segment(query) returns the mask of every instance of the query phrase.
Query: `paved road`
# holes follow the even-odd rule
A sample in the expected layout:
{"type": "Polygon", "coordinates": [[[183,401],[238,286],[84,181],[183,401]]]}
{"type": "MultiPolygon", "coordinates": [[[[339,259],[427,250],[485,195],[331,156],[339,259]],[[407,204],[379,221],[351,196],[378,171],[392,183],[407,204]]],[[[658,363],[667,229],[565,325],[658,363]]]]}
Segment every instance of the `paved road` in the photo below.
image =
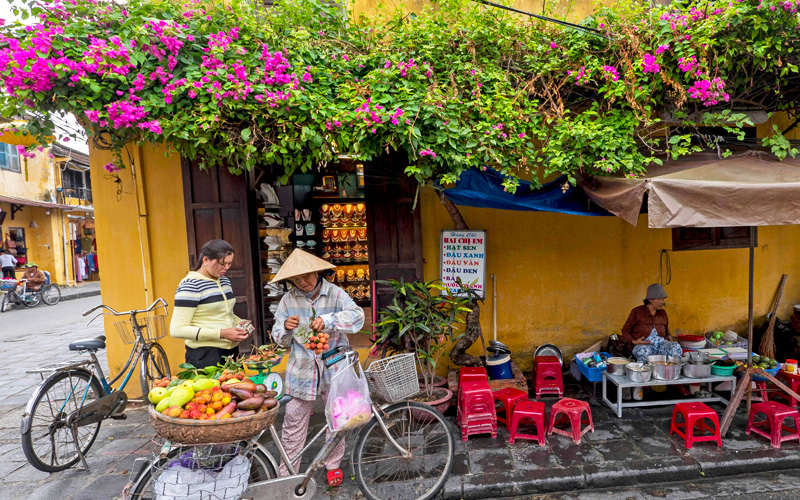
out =
{"type": "MultiPolygon", "coordinates": [[[[101,303],[99,296],[60,302],[53,307],[42,304],[34,308],[15,308],[4,313],[0,313],[0,342],[20,337],[29,337],[35,335],[43,335],[69,328],[73,328],[82,330],[90,318],[81,316],[83,312],[101,303]]],[[[91,327],[101,324],[101,320],[97,319],[91,327]]]]}

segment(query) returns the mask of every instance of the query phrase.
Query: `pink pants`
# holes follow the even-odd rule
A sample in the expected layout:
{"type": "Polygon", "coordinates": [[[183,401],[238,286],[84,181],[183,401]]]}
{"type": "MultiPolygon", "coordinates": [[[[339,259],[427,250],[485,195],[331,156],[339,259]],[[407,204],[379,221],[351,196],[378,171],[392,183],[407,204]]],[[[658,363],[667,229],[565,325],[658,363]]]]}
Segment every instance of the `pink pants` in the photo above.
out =
{"type": "MultiPolygon", "coordinates": [[[[281,440],[287,454],[290,459],[299,453],[305,445],[312,408],[314,402],[294,398],[286,404],[281,440]]],[[[341,439],[325,462],[326,470],[332,470],[338,469],[345,452],[345,440],[341,439]]],[[[289,471],[282,459],[279,470],[280,477],[289,476],[289,471]]],[[[300,458],[293,462],[294,469],[299,472],[300,458]]],[[[326,430],[326,439],[330,439],[331,431],[326,430]]],[[[327,401],[327,395],[324,395],[322,401],[327,401]]]]}

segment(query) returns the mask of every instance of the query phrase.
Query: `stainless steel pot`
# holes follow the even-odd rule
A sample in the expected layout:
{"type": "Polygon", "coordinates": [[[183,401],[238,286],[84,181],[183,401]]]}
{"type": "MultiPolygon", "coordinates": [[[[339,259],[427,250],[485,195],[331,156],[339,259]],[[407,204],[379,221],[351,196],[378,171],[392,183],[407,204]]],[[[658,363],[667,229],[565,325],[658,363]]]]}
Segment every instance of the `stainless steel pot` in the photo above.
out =
{"type": "Polygon", "coordinates": [[[645,383],[650,381],[652,374],[652,368],[648,365],[636,362],[632,362],[625,365],[626,376],[633,382],[640,383],[645,383]]]}
{"type": "Polygon", "coordinates": [[[681,376],[682,368],[684,364],[682,359],[677,357],[657,356],[648,356],[647,359],[648,364],[652,366],[653,378],[660,380],[676,380],[681,376]]]}
{"type": "Polygon", "coordinates": [[[629,359],[621,357],[611,357],[606,360],[607,370],[609,374],[620,375],[625,375],[625,366],[631,362],[629,359]]]}
{"type": "Polygon", "coordinates": [[[682,372],[683,376],[690,378],[702,378],[709,377],[711,374],[712,361],[707,363],[688,363],[684,364],[682,368],[682,372]]]}

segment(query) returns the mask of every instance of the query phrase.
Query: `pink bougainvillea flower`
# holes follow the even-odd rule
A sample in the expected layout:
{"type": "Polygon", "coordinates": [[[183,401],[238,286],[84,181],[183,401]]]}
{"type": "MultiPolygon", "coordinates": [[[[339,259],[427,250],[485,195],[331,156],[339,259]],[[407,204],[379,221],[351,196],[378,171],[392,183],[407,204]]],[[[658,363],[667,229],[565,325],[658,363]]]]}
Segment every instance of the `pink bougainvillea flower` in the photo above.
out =
{"type": "Polygon", "coordinates": [[[657,62],[656,57],[648,53],[646,53],[641,64],[644,73],[650,73],[657,74],[660,70],[660,66],[657,62]]]}
{"type": "Polygon", "coordinates": [[[663,45],[659,45],[655,52],[656,54],[657,55],[658,55],[666,51],[667,50],[669,50],[670,46],[669,44],[665,44],[663,45]]]}

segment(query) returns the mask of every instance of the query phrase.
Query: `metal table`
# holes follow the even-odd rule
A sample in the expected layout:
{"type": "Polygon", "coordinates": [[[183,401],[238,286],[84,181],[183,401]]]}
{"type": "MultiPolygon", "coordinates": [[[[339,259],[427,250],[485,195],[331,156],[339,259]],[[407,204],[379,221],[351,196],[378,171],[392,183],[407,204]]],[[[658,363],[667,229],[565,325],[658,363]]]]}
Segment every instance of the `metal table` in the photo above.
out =
{"type": "Polygon", "coordinates": [[[736,389],[736,375],[722,376],[712,375],[706,378],[694,379],[681,376],[675,380],[668,381],[653,379],[645,383],[633,382],[624,375],[613,375],[604,370],[602,385],[602,399],[605,404],[615,411],[618,418],[622,417],[622,408],[670,405],[688,401],[701,402],[721,402],[727,404],[728,400],[710,390],[713,383],[732,381],[731,395],[736,389]],[[622,389],[632,387],[649,387],[663,385],[679,385],[681,384],[707,384],[708,391],[714,395],[710,397],[699,398],[665,399],[653,401],[639,401],[634,400],[622,402],[622,389]],[[608,381],[617,386],[617,403],[612,403],[607,396],[607,385],[608,381]]]}

